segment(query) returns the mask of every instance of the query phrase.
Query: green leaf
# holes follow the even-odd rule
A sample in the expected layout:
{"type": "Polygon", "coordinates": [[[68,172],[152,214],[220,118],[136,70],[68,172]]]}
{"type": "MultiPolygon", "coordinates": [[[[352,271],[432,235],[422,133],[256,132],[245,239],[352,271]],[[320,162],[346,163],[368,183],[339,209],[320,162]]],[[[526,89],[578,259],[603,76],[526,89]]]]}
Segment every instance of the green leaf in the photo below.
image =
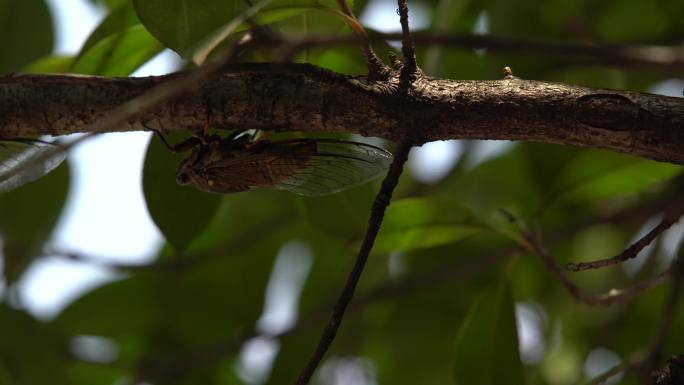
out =
{"type": "MultiPolygon", "coordinates": [[[[144,164],[143,187],[148,210],[155,223],[168,241],[177,251],[182,251],[202,232],[212,219],[221,201],[221,196],[202,192],[188,186],[179,186],[176,182],[176,164],[189,154],[174,154],[155,136],[150,142],[144,164]]],[[[173,135],[169,135],[169,139],[173,138],[173,135]]]]}
{"type": "Polygon", "coordinates": [[[28,314],[21,311],[9,308],[4,304],[0,304],[0,383],[5,384],[30,385],[53,384],[67,384],[63,367],[67,364],[66,343],[53,326],[38,321],[28,314]]]}
{"type": "Polygon", "coordinates": [[[250,7],[204,39],[193,48],[192,59],[195,64],[200,65],[202,64],[213,50],[222,43],[232,34],[236,31],[239,26],[254,16],[259,11],[271,1],[269,0],[262,0],[250,7]]]}
{"type": "Polygon", "coordinates": [[[321,197],[296,197],[300,216],[320,230],[343,239],[352,239],[361,234],[365,230],[371,205],[374,195],[374,187],[369,183],[364,185],[334,194],[321,197]]]}
{"type": "Polygon", "coordinates": [[[21,274],[34,258],[42,252],[43,244],[51,233],[58,219],[67,196],[69,185],[69,168],[67,162],[65,162],[47,175],[33,182],[28,183],[14,190],[0,194],[0,232],[3,241],[4,267],[4,274],[8,283],[14,282],[21,274]]]}
{"type": "Polygon", "coordinates": [[[114,34],[122,33],[128,28],[140,23],[140,22],[131,3],[126,2],[110,12],[107,16],[88,37],[81,49],[79,53],[79,57],[102,40],[114,34]]]}
{"type": "Polygon", "coordinates": [[[44,1],[40,0],[25,0],[21,1],[9,0],[0,0],[0,52],[2,52],[2,60],[0,60],[0,75],[18,70],[33,61],[45,55],[50,54],[53,48],[53,28],[51,16],[44,1]]]}
{"type": "Polygon", "coordinates": [[[405,251],[438,246],[454,242],[474,234],[487,230],[484,226],[476,222],[469,212],[451,202],[441,202],[435,199],[417,198],[410,198],[392,202],[387,211],[384,222],[374,246],[374,253],[388,253],[394,251],[405,251]]]}
{"type": "Polygon", "coordinates": [[[424,248],[429,248],[455,242],[467,237],[478,233],[484,230],[480,227],[471,225],[432,225],[402,230],[388,231],[382,231],[375,243],[373,250],[374,253],[389,253],[395,251],[406,251],[424,248]]]}
{"type": "Polygon", "coordinates": [[[138,16],[147,29],[161,42],[168,47],[174,50],[183,56],[187,54],[189,49],[238,15],[244,8],[243,2],[236,0],[208,0],[204,1],[184,0],[134,0],[133,3],[138,16]]]}
{"type": "Polygon", "coordinates": [[[495,287],[487,289],[475,302],[471,307],[461,325],[456,340],[455,361],[455,374],[456,384],[473,385],[524,384],[523,370],[519,355],[514,303],[507,282],[503,282],[495,287]]]}
{"type": "Polygon", "coordinates": [[[145,29],[142,25],[137,24],[121,32],[113,34],[97,42],[89,49],[81,54],[80,58],[75,62],[71,69],[72,72],[84,74],[95,74],[109,76],[124,76],[129,75],[164,49],[145,29]]]}
{"type": "MultiPolygon", "coordinates": [[[[214,44],[207,44],[217,38],[225,39],[225,30],[231,30],[235,32],[244,31],[250,27],[248,23],[243,23],[236,29],[231,24],[245,9],[244,1],[235,0],[207,0],[200,2],[189,0],[134,0],[134,5],[139,18],[151,34],[166,46],[172,49],[185,58],[191,58],[197,50],[205,50],[214,44]]],[[[270,6],[259,13],[254,19],[259,24],[270,24],[300,14],[309,10],[322,8],[316,1],[310,0],[288,1],[270,1],[270,6]]]]}
{"type": "Polygon", "coordinates": [[[571,162],[560,176],[556,190],[558,197],[574,200],[583,203],[599,201],[616,196],[637,192],[657,183],[667,181],[682,172],[681,166],[648,160],[614,152],[598,150],[587,150],[571,162]]]}
{"type": "Polygon", "coordinates": [[[36,60],[23,68],[21,72],[28,73],[65,73],[69,71],[75,58],[69,55],[48,55],[36,60]]]}
{"type": "Polygon", "coordinates": [[[71,335],[96,335],[112,337],[118,337],[124,334],[141,336],[154,328],[156,319],[156,311],[152,292],[154,288],[153,281],[139,275],[106,284],[91,291],[79,298],[64,309],[54,321],[62,330],[71,335]]]}

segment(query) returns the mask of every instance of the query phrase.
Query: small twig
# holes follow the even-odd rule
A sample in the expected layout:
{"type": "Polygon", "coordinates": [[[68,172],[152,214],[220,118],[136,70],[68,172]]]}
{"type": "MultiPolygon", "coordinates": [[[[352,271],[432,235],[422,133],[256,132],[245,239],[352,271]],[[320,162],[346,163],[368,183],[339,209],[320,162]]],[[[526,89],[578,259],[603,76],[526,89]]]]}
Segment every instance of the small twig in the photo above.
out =
{"type": "Polygon", "coordinates": [[[592,300],[595,304],[607,306],[619,301],[623,301],[634,298],[640,294],[649,290],[661,284],[671,276],[671,272],[669,269],[647,280],[631,286],[621,289],[612,289],[603,294],[592,296],[586,296],[584,297],[592,300]]]}
{"type": "Polygon", "coordinates": [[[359,41],[361,45],[360,47],[364,55],[369,72],[369,78],[374,79],[383,80],[387,78],[389,74],[389,69],[375,53],[371,45],[366,31],[347,4],[346,0],[337,0],[338,5],[343,13],[349,18],[349,25],[354,35],[359,41]]]}
{"type": "Polygon", "coordinates": [[[645,235],[619,254],[610,258],[603,259],[586,262],[574,263],[570,263],[565,266],[567,271],[576,272],[592,269],[596,269],[621,263],[631,259],[636,258],[641,251],[650,244],[662,233],[679,220],[684,212],[680,209],[672,211],[665,215],[661,222],[645,235]]]}
{"type": "Polygon", "coordinates": [[[669,358],[666,363],[665,366],[651,373],[651,381],[656,385],[679,385],[684,384],[684,354],[679,354],[669,358]]]}
{"type": "Polygon", "coordinates": [[[670,269],[651,279],[629,287],[621,289],[612,289],[603,294],[595,295],[588,294],[583,291],[567,277],[561,266],[557,264],[553,256],[547,250],[539,239],[530,233],[522,232],[527,242],[527,248],[541,256],[548,269],[552,272],[575,299],[586,304],[593,306],[607,306],[611,305],[619,300],[625,300],[633,298],[639,294],[648,290],[664,282],[671,273],[670,269]]]}
{"type": "Polygon", "coordinates": [[[402,52],[404,60],[403,66],[401,68],[399,89],[401,93],[406,93],[419,71],[417,65],[413,40],[412,41],[409,25],[409,21],[407,0],[398,0],[398,11],[400,18],[400,22],[402,29],[402,52]]]}
{"type": "Polygon", "coordinates": [[[334,306],[333,311],[319,341],[317,348],[307,364],[300,374],[296,382],[297,385],[307,385],[311,378],[333,341],[341,324],[346,309],[354,294],[357,285],[359,281],[383,219],[386,209],[390,202],[393,191],[397,184],[412,145],[410,141],[404,141],[399,145],[389,170],[374,201],[365,236],[353,267],[349,274],[344,287],[334,306]]]}

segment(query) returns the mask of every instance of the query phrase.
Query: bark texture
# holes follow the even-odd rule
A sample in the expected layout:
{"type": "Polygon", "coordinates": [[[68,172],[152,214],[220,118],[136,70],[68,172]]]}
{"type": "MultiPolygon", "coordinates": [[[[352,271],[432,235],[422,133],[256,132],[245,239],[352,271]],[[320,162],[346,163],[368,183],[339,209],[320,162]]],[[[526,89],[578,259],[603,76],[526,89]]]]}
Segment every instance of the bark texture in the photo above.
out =
{"type": "MultiPolygon", "coordinates": [[[[117,131],[144,130],[144,125],[165,130],[202,127],[209,115],[211,125],[220,128],[254,128],[279,131],[327,131],[348,132],[398,141],[407,136],[414,122],[424,122],[419,132],[409,133],[419,144],[428,141],[452,139],[489,139],[522,140],[609,149],[666,162],[684,164],[684,99],[635,92],[599,89],[511,78],[487,81],[450,80],[425,77],[417,79],[409,94],[409,101],[397,99],[392,92],[398,84],[398,77],[382,82],[374,82],[362,77],[350,77],[308,65],[291,65],[276,67],[265,65],[251,65],[233,70],[185,92],[183,96],[165,102],[153,109],[130,117],[117,131]]],[[[140,78],[110,78],[67,75],[17,75],[0,78],[0,137],[25,137],[40,134],[59,135],[83,131],[118,106],[140,95],[169,78],[184,75],[179,74],[140,78]]]]}

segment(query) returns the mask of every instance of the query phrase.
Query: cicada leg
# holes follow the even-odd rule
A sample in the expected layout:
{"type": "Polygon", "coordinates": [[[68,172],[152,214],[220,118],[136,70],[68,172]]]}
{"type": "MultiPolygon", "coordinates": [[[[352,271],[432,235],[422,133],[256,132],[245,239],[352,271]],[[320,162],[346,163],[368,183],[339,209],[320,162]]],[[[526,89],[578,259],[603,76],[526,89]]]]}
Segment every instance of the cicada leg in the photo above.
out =
{"type": "Polygon", "coordinates": [[[141,124],[148,130],[151,131],[160,138],[162,142],[170,151],[175,153],[179,152],[183,152],[189,150],[195,146],[203,144],[203,140],[199,138],[195,137],[191,137],[176,144],[172,146],[168,142],[160,130],[152,128],[148,126],[144,123],[141,124]]]}

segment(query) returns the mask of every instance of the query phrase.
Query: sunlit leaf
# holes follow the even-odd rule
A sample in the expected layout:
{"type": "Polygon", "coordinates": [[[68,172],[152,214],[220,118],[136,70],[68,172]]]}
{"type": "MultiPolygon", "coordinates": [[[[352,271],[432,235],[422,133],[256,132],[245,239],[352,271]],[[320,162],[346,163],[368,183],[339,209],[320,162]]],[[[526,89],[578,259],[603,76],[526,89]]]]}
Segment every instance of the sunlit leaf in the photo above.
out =
{"type": "Polygon", "coordinates": [[[23,68],[21,72],[30,73],[67,73],[75,58],[74,56],[66,55],[47,55],[31,63],[23,68]]]}
{"type": "Polygon", "coordinates": [[[137,24],[122,32],[111,35],[94,44],[91,48],[81,54],[80,58],[73,64],[71,71],[86,74],[95,74],[111,76],[125,76],[130,74],[161,51],[163,47],[149,34],[142,25],[137,24]]]}
{"type": "Polygon", "coordinates": [[[384,222],[374,246],[374,252],[379,254],[395,251],[406,251],[416,249],[433,247],[454,242],[474,234],[490,230],[476,220],[468,210],[462,208],[452,202],[441,202],[434,200],[415,198],[393,201],[386,213],[384,222]]]}
{"type": "Polygon", "coordinates": [[[82,46],[78,56],[82,55],[102,40],[112,35],[123,33],[129,28],[141,23],[140,22],[131,3],[127,2],[118,6],[110,12],[90,34],[82,46]]]}
{"type": "Polygon", "coordinates": [[[595,202],[618,195],[624,195],[642,190],[652,185],[669,180],[676,175],[682,172],[682,168],[676,165],[648,160],[631,156],[607,151],[593,150],[585,152],[570,163],[558,182],[555,192],[557,198],[571,199],[588,203],[595,202]]]}

